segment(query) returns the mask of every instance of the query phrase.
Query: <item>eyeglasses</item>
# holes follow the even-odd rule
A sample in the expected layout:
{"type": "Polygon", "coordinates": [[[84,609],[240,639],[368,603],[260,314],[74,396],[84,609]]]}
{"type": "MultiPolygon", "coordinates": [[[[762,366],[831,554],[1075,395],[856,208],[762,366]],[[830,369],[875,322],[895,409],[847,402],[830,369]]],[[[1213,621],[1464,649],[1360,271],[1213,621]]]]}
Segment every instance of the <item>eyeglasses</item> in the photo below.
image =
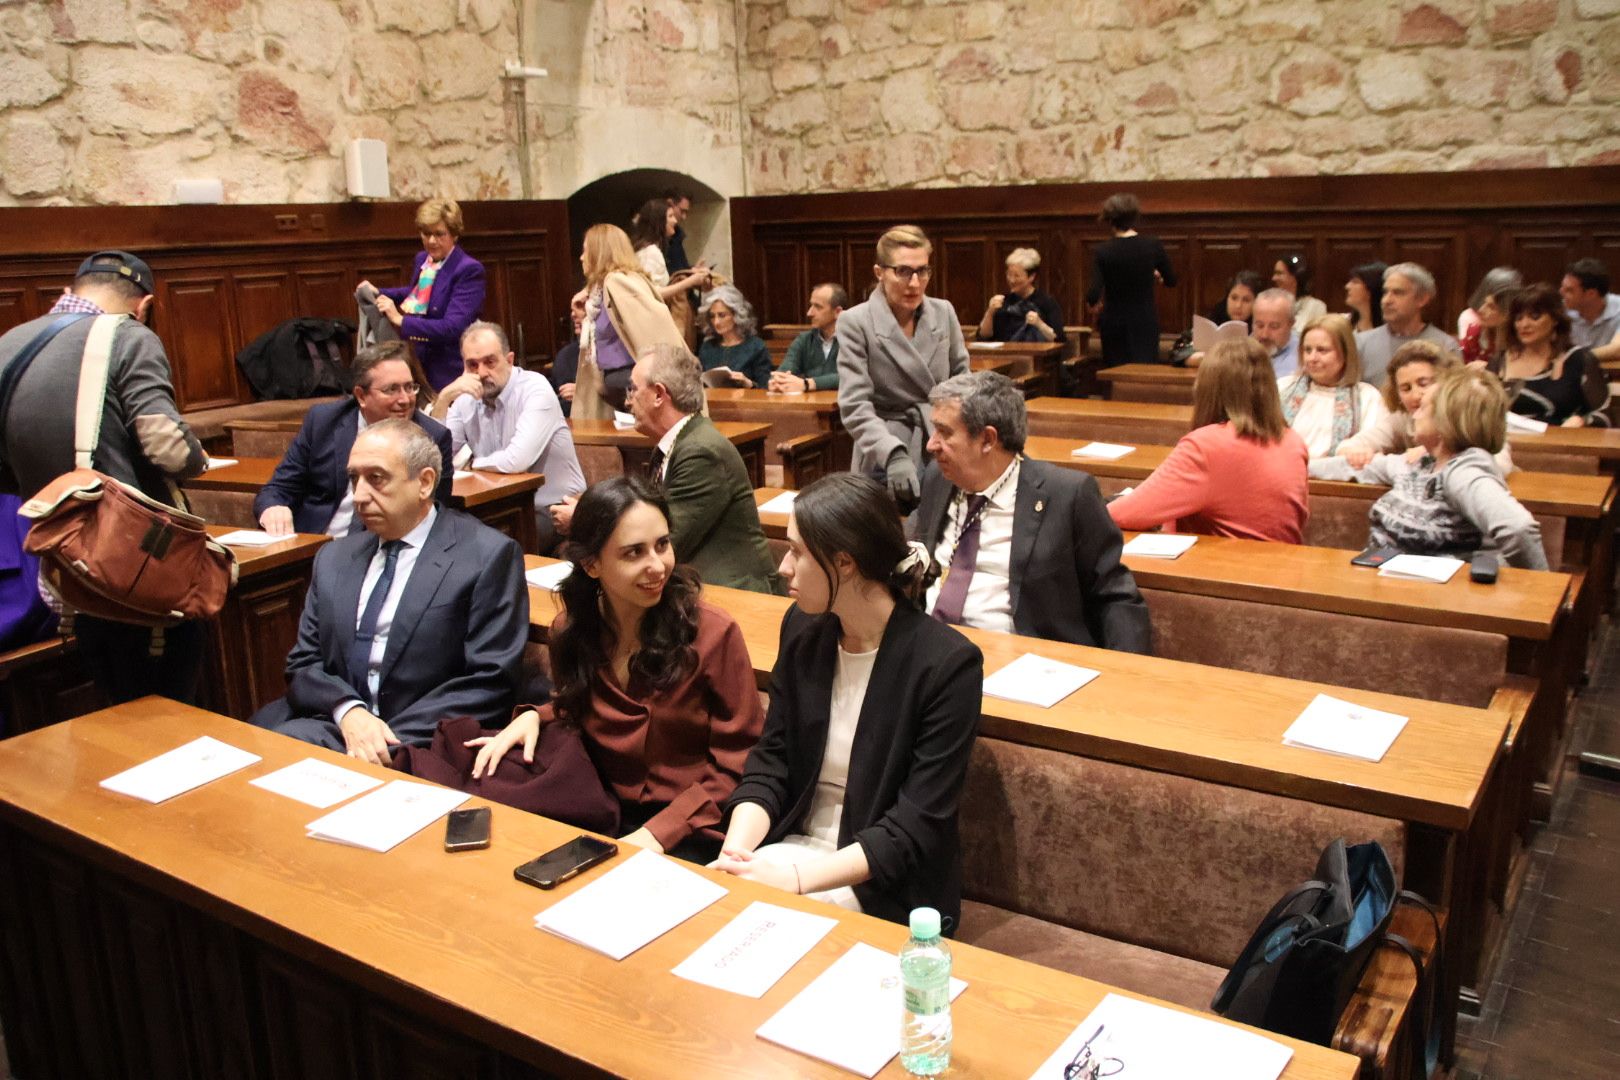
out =
{"type": "Polygon", "coordinates": [[[403,394],[413,397],[417,395],[420,389],[420,385],[414,382],[396,384],[374,388],[374,392],[384,397],[392,398],[403,394]]]}
{"type": "Polygon", "coordinates": [[[1100,1026],[1079,1049],[1069,1064],[1065,1067],[1063,1075],[1064,1080],[1098,1080],[1098,1078],[1113,1076],[1123,1071],[1125,1065],[1120,1059],[1112,1057],[1097,1057],[1093,1055],[1092,1045],[1102,1034],[1105,1026],[1100,1026]]]}
{"type": "Polygon", "coordinates": [[[883,269],[893,272],[902,282],[909,284],[915,277],[925,282],[931,278],[932,270],[931,266],[916,267],[892,265],[883,265],[883,269]]]}

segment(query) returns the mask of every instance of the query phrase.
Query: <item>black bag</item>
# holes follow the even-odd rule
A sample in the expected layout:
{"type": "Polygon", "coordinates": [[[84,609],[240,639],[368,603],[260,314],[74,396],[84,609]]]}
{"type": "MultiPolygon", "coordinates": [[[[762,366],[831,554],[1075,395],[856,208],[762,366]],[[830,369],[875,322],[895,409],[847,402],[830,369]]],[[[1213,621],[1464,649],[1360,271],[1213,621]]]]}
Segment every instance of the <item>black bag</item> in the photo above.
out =
{"type": "Polygon", "coordinates": [[[303,317],[283,322],[244,347],[235,360],[260,400],[282,400],[346,394],[350,389],[350,380],[342,344],[353,339],[355,328],[352,323],[341,320],[303,317]]]}
{"type": "Polygon", "coordinates": [[[1434,908],[1417,893],[1396,890],[1393,867],[1383,847],[1375,842],[1348,847],[1342,837],[1329,844],[1320,857],[1314,878],[1287,893],[1263,919],[1219,989],[1210,1009],[1226,1018],[1322,1045],[1330,1045],[1339,1021],[1375,951],[1386,943],[1399,948],[1412,960],[1419,978],[1410,1014],[1411,1077],[1430,1077],[1438,1064],[1443,1025],[1440,974],[1445,968],[1440,920],[1434,908]],[[1399,901],[1419,906],[1435,923],[1435,946],[1432,962],[1426,969],[1420,951],[1413,943],[1387,929],[1399,901]]]}

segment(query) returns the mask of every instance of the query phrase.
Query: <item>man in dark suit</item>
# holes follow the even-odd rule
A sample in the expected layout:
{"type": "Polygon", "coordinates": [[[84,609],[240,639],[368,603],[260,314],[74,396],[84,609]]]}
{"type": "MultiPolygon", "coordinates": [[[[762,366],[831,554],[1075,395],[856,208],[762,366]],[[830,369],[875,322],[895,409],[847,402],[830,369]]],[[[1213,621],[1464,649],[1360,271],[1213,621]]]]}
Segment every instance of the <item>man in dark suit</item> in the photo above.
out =
{"type": "MultiPolygon", "coordinates": [[[[649,466],[650,478],[661,485],[669,505],[671,536],[677,561],[696,569],[707,584],[778,594],[782,590],[760,522],[749,475],[738,450],[701,414],[705,395],[697,360],[682,347],[660,344],[646,349],[632,369],[626,403],[639,431],[656,442],[649,466]]],[[[552,506],[553,520],[559,532],[567,532],[576,498],[552,506]]]]}
{"type": "Polygon", "coordinates": [[[386,764],[394,744],[428,745],[441,719],[472,715],[484,728],[503,725],[513,704],[530,620],[522,554],[517,543],[466,514],[434,504],[440,451],[418,426],[389,418],[357,437],[346,468],[354,489],[355,512],[366,528],[325,546],[316,557],[296,643],[287,660],[287,696],[260,709],[250,722],[369,761],[386,764]]]}
{"type": "Polygon", "coordinates": [[[407,348],[402,342],[387,342],[360,350],[353,367],[353,399],[319,404],[310,409],[300,429],[271,478],[255,498],[254,513],[263,530],[278,535],[300,532],[344,536],[353,530],[354,506],[345,469],[357,435],[370,426],[391,418],[413,421],[429,434],[443,454],[437,471],[438,499],[447,503],[452,489],[452,440],[448,429],[417,409],[417,389],[407,359],[407,348]]]}
{"type": "Polygon", "coordinates": [[[1027,425],[1024,401],[1011,380],[993,372],[958,374],[936,386],[929,395],[934,430],[927,447],[933,459],[923,476],[921,502],[913,527],[945,572],[927,595],[928,611],[946,622],[1139,653],[1151,651],[1149,613],[1130,572],[1121,563],[1122,536],[1108,514],[1095,480],[1087,474],[1022,457],[1027,425]]]}

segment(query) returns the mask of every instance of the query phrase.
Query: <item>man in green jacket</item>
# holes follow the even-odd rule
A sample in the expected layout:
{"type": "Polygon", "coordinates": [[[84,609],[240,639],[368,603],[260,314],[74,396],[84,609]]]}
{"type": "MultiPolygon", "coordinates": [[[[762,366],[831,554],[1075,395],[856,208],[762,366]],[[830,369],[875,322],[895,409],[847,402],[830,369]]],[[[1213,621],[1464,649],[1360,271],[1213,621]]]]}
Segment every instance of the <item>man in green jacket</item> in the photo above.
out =
{"type": "Polygon", "coordinates": [[[771,377],[769,390],[780,393],[794,393],[837,389],[839,382],[837,362],[838,349],[836,332],[838,319],[847,303],[847,294],[841,286],[833,283],[823,283],[812,290],[807,315],[812,327],[800,335],[791,343],[782,365],[771,377]]]}

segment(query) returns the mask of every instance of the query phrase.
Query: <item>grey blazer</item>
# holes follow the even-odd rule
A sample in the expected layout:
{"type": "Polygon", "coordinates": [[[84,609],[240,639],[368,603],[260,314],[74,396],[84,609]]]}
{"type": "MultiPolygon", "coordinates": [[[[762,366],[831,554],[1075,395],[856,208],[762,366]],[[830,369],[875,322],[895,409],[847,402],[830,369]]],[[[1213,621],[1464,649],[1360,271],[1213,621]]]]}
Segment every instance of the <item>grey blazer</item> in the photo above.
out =
{"type": "MultiPolygon", "coordinates": [[[[1150,613],[1129,569],[1121,563],[1122,535],[1106,508],[1095,479],[1082,472],[1026,458],[1020,467],[1014,510],[1010,591],[1014,628],[1019,634],[1144,654],[1151,653],[1150,613]]],[[[955,488],[931,462],[921,476],[921,504],[913,520],[917,537],[933,552],[941,540],[955,488]]]]}
{"type": "MultiPolygon", "coordinates": [[[[461,512],[441,507],[400,599],[380,671],[379,710],[382,720],[407,744],[428,745],[441,719],[473,715],[483,727],[500,727],[510,718],[528,632],[529,610],[521,550],[515,541],[461,512]]],[[[366,570],[379,545],[375,533],[357,532],[325,545],[317,555],[296,642],[287,660],[287,697],[266,707],[253,721],[267,727],[291,717],[330,718],[332,710],[347,698],[367,698],[347,683],[347,654],[355,636],[360,591],[366,570]]]]}
{"type": "Polygon", "coordinates": [[[920,470],[926,459],[925,447],[931,432],[927,398],[932,387],[950,377],[969,371],[969,357],[957,315],[948,301],[925,296],[912,338],[905,337],[880,291],[866,301],[845,311],[839,318],[837,331],[839,384],[838,399],[842,422],[855,441],[851,471],[869,473],[882,468],[897,445],[905,447],[920,470]]]}

